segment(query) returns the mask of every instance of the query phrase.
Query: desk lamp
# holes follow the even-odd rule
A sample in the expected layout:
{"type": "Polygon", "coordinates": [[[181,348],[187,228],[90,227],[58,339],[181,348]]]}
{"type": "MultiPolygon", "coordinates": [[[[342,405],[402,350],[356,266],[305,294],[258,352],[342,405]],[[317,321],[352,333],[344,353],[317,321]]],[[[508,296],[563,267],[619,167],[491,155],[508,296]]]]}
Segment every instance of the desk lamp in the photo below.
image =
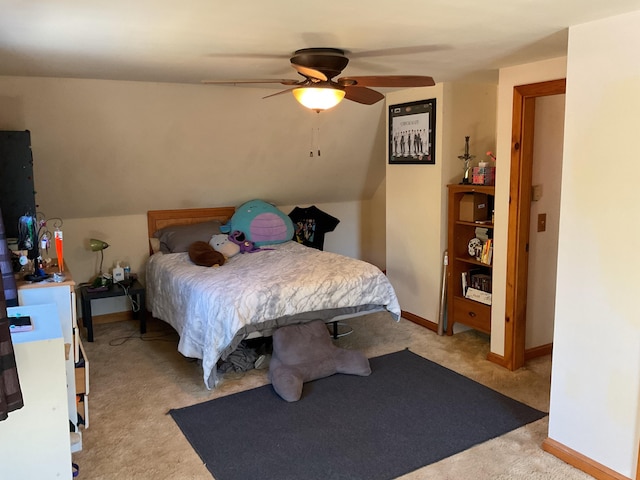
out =
{"type": "Polygon", "coordinates": [[[102,285],[102,278],[103,270],[102,272],[103,262],[103,250],[109,247],[109,244],[103,241],[96,239],[90,239],[89,244],[91,250],[95,252],[99,251],[101,255],[99,274],[93,282],[93,286],[98,286],[102,285]]]}

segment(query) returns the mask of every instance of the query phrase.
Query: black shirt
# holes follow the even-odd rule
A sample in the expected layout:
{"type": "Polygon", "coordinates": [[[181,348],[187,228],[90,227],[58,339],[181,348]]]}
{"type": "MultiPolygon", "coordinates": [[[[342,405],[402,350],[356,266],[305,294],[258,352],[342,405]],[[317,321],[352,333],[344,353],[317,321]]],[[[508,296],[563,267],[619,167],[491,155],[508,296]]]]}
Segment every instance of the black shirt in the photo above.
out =
{"type": "Polygon", "coordinates": [[[288,214],[294,225],[295,234],[293,239],[307,246],[322,250],[323,248],[325,233],[333,231],[340,221],[340,220],[319,209],[315,205],[305,208],[296,207],[288,214]]]}

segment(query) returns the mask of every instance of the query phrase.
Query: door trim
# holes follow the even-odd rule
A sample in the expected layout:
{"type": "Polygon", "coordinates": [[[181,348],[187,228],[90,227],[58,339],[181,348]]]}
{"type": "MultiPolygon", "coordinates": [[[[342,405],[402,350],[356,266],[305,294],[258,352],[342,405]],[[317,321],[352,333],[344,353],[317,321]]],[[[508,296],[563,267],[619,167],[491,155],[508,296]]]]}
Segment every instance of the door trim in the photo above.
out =
{"type": "Polygon", "coordinates": [[[505,313],[505,349],[504,354],[505,366],[512,371],[524,366],[525,361],[526,309],[527,301],[528,252],[533,152],[535,109],[535,98],[566,93],[566,78],[514,87],[511,148],[511,170],[510,175],[508,229],[505,313]]]}

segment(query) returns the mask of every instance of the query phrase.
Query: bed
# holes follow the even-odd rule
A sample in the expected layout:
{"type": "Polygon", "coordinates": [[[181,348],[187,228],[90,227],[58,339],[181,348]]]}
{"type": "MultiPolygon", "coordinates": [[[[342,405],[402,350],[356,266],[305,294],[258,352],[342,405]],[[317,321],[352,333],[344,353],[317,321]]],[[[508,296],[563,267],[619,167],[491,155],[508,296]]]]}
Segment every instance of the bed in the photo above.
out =
{"type": "MultiPolygon", "coordinates": [[[[262,251],[235,255],[222,266],[207,268],[192,264],[186,251],[158,250],[157,241],[150,240],[160,232],[166,232],[189,224],[189,230],[197,230],[200,226],[225,224],[234,213],[234,207],[148,211],[148,225],[151,250],[146,266],[147,307],[154,317],[169,323],[179,333],[178,351],[185,356],[202,360],[204,384],[213,389],[218,382],[216,363],[231,354],[243,339],[261,335],[270,335],[274,329],[287,325],[321,319],[326,322],[333,322],[382,310],[388,311],[393,319],[399,320],[400,309],[395,292],[384,274],[376,267],[366,262],[333,253],[316,250],[291,241],[264,246],[262,251]]],[[[186,243],[188,234],[181,240],[186,243]]]]}

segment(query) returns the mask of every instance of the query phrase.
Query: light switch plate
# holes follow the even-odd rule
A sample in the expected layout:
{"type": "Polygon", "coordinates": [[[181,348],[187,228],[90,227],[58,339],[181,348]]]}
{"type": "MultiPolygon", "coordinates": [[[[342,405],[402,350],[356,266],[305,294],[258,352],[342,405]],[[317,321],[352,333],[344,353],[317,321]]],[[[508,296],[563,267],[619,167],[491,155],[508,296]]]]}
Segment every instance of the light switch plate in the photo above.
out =
{"type": "Polygon", "coordinates": [[[546,231],[546,214],[544,213],[540,213],[542,214],[538,214],[537,227],[537,232],[542,232],[546,231]]]}

